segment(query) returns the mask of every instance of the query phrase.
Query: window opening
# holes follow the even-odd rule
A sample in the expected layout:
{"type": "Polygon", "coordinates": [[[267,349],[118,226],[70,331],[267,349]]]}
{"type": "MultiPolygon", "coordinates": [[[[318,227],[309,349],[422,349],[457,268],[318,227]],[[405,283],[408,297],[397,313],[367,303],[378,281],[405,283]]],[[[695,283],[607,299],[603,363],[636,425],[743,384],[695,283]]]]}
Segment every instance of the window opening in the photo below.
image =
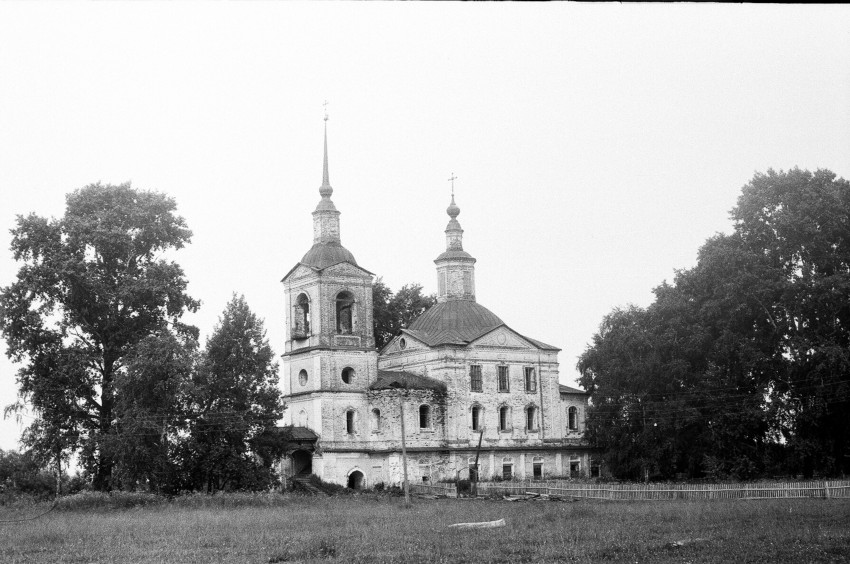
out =
{"type": "Polygon", "coordinates": [[[578,460],[571,460],[570,463],[570,476],[572,477],[576,477],[580,475],[580,461],[578,460]]]}
{"type": "Polygon", "coordinates": [[[529,406],[526,410],[526,427],[528,431],[536,431],[536,408],[533,406],[529,406]]]}
{"type": "Polygon", "coordinates": [[[525,386],[526,392],[536,392],[536,384],[535,369],[532,367],[527,367],[524,369],[525,377],[525,386]]]}
{"type": "Polygon", "coordinates": [[[509,430],[509,409],[506,405],[499,408],[499,430],[504,431],[509,430]]]}
{"type": "Polygon", "coordinates": [[[308,381],[308,374],[306,370],[302,368],[299,373],[299,381],[302,386],[306,385],[308,381]]]}
{"type": "Polygon", "coordinates": [[[513,475],[512,469],[513,465],[511,464],[503,464],[502,475],[503,480],[511,480],[513,475]]]}
{"type": "Polygon", "coordinates": [[[295,325],[293,333],[293,338],[297,339],[304,338],[310,334],[310,310],[309,299],[306,294],[301,293],[296,300],[295,315],[295,325]]]}
{"type": "Polygon", "coordinates": [[[543,478],[543,462],[533,462],[533,479],[538,480],[543,478]]]}
{"type": "Polygon", "coordinates": [[[482,408],[479,406],[473,406],[471,411],[472,423],[472,431],[481,431],[481,416],[482,408]]]}
{"type": "Polygon", "coordinates": [[[508,366],[498,366],[498,392],[509,392],[509,387],[508,366]]]}
{"type": "Polygon", "coordinates": [[[373,409],[372,412],[373,432],[379,432],[381,427],[381,414],[379,409],[373,409]]]}
{"type": "Polygon", "coordinates": [[[353,382],[354,374],[355,374],[354,369],[350,367],[343,368],[341,375],[342,381],[347,384],[351,384],[353,382]]]}
{"type": "Polygon", "coordinates": [[[577,422],[577,408],[574,406],[568,408],[568,427],[570,431],[575,431],[578,429],[577,422]]]}
{"type": "Polygon", "coordinates": [[[354,299],[351,293],[347,292],[341,292],[337,297],[336,302],[337,324],[337,333],[342,334],[351,334],[353,331],[353,311],[354,299]]]}
{"type": "Polygon", "coordinates": [[[419,409],[420,428],[430,428],[430,407],[426,405],[422,405],[419,409]]]}
{"type": "Polygon", "coordinates": [[[471,391],[476,392],[481,392],[483,389],[483,384],[481,366],[479,365],[471,365],[470,368],[470,381],[471,391]]]}
{"type": "Polygon", "coordinates": [[[355,411],[350,410],[346,412],[346,430],[348,434],[355,434],[355,411]]]}

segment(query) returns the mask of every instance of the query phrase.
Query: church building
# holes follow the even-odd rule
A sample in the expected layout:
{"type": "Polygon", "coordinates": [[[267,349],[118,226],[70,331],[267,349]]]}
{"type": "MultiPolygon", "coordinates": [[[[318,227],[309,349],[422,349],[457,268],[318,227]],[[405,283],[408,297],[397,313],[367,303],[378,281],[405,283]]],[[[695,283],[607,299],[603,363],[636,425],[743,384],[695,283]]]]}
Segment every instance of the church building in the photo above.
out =
{"type": "Polygon", "coordinates": [[[331,198],[333,191],[328,178],[327,116],[325,120],[323,176],[320,201],[313,212],[313,246],[283,278],[287,316],[281,383],[286,405],[282,431],[291,445],[280,466],[285,477],[314,473],[324,480],[356,488],[399,484],[402,479],[402,428],[404,433],[409,479],[414,483],[468,477],[476,471],[482,481],[494,478],[540,479],[591,475],[588,445],[581,439],[588,395],[583,391],[559,384],[558,348],[519,333],[475,300],[475,258],[464,250],[454,193],[447,211],[446,248],[435,260],[438,284],[437,303],[391,339],[379,352],[373,334],[372,272],[360,266],[341,241],[340,215],[331,198]]]}

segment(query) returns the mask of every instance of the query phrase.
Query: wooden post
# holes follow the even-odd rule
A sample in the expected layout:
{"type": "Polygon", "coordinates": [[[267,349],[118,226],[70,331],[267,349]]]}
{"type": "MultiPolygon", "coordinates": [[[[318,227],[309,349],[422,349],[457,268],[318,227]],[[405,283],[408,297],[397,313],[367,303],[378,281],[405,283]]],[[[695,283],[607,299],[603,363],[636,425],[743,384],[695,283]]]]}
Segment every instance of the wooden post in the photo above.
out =
{"type": "Polygon", "coordinates": [[[478,489],[479,467],[479,458],[482,441],[483,439],[484,427],[482,427],[480,431],[479,441],[476,452],[475,465],[474,463],[475,477],[472,481],[472,486],[474,494],[477,498],[478,494],[478,489]]]}
{"type": "Polygon", "coordinates": [[[410,506],[410,502],[409,487],[407,465],[406,449],[405,430],[404,407],[402,399],[402,391],[399,394],[399,403],[401,426],[402,461],[403,463],[403,477],[405,500],[405,506],[410,506]]]}

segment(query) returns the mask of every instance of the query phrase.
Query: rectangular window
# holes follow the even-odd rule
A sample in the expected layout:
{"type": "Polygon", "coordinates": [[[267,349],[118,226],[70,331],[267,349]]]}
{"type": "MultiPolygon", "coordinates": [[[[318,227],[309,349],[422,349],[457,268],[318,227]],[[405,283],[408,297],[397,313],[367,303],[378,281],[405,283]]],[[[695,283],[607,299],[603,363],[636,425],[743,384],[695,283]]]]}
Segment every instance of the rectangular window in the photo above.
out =
{"type": "Polygon", "coordinates": [[[503,464],[503,472],[502,476],[504,480],[511,480],[512,478],[512,464],[503,464]]]}
{"type": "Polygon", "coordinates": [[[509,392],[509,379],[508,366],[498,366],[498,392],[509,392]]]}
{"type": "Polygon", "coordinates": [[[477,406],[474,406],[471,411],[472,421],[472,431],[480,431],[481,427],[480,414],[481,416],[481,408],[477,406]]]}
{"type": "Polygon", "coordinates": [[[482,371],[480,365],[471,365],[470,368],[470,381],[471,391],[476,392],[480,392],[483,390],[482,377],[482,371]]]}
{"type": "Polygon", "coordinates": [[[355,433],[355,411],[346,411],[346,429],[347,433],[351,434],[355,433]]]}
{"type": "Polygon", "coordinates": [[[535,369],[532,367],[524,367],[525,383],[525,388],[526,392],[536,392],[536,386],[537,388],[535,373],[535,369]]]}
{"type": "Polygon", "coordinates": [[[578,477],[580,474],[580,460],[571,460],[569,465],[570,469],[570,477],[578,477]]]}
{"type": "Polygon", "coordinates": [[[543,475],[543,462],[533,462],[533,479],[538,480],[542,479],[543,475]]]}

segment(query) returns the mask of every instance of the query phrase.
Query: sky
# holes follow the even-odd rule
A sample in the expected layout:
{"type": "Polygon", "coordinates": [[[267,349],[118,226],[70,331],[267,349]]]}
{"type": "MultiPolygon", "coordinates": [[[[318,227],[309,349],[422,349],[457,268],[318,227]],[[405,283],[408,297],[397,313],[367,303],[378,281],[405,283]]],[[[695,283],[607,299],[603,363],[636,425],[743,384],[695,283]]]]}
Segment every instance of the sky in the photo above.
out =
{"type": "MultiPolygon", "coordinates": [[[[233,292],[240,293],[264,321],[272,349],[284,352],[283,277],[312,245],[312,212],[321,197],[323,102],[328,101],[330,179],[341,218],[342,241],[360,263],[394,289],[415,282],[436,291],[435,258],[444,250],[452,174],[466,250],[476,258],[476,299],[517,331],[560,348],[560,382],[576,386],[576,362],[606,314],[616,307],[651,304],[653,288],[694,264],[699,246],[713,234],[732,230],[729,214],[742,188],[758,171],[827,168],[847,179],[850,171],[850,6],[518,3],[163,3],[1,2],[0,7],[0,287],[12,283],[19,267],[7,249],[17,213],[62,217],[66,193],[99,181],[169,194],[194,233],[191,244],[172,256],[185,269],[189,294],[203,302],[200,312],[184,317],[208,337],[233,292]]],[[[5,356],[5,343],[0,343],[0,407],[16,400],[15,367],[5,356]]],[[[32,422],[33,414],[0,422],[0,449],[17,448],[22,426],[32,422]]]]}

